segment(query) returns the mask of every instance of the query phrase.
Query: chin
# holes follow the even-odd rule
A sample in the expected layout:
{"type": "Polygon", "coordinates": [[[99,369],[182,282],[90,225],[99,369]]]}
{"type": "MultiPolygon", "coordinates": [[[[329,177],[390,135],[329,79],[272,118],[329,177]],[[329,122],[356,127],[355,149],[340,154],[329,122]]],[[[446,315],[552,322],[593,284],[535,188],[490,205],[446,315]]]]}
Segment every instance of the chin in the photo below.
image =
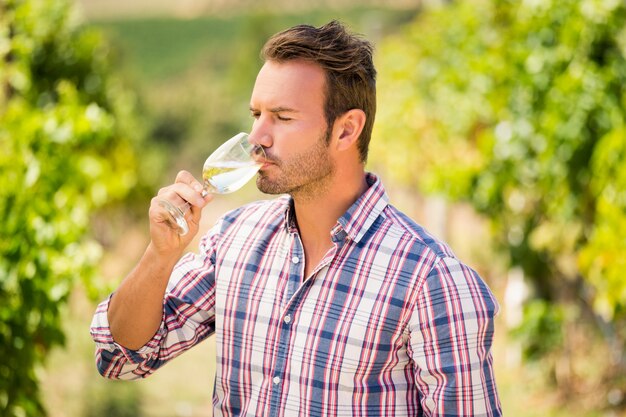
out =
{"type": "Polygon", "coordinates": [[[271,195],[276,195],[285,193],[282,188],[268,179],[267,176],[261,175],[257,176],[256,184],[257,188],[263,193],[271,195]]]}

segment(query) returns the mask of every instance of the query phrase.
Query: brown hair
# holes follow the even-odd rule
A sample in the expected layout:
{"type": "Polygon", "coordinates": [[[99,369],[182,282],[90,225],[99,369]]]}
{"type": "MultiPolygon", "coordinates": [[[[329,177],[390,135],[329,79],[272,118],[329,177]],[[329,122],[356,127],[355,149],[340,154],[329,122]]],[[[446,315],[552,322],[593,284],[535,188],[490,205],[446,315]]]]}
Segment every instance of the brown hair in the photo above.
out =
{"type": "Polygon", "coordinates": [[[349,33],[343,25],[337,21],[332,21],[318,28],[308,25],[298,25],[276,34],[267,41],[261,52],[262,60],[282,62],[299,59],[307,60],[320,65],[326,74],[326,85],[324,111],[329,131],[337,118],[351,109],[362,109],[366,115],[366,121],[358,143],[358,147],[361,161],[366,162],[376,109],[376,71],[372,60],[373,48],[371,43],[357,35],[349,33]]]}

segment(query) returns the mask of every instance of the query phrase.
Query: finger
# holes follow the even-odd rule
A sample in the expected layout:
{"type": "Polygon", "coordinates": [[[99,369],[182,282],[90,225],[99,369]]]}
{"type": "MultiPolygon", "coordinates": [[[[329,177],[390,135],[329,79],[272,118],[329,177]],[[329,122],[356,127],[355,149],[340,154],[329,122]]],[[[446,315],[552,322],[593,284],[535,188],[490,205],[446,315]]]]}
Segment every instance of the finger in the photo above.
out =
{"type": "MultiPolygon", "coordinates": [[[[203,206],[195,206],[191,205],[189,210],[187,218],[189,225],[190,223],[190,228],[195,229],[199,227],[202,215],[203,206]]],[[[205,205],[211,202],[215,196],[212,193],[204,197],[205,205]]]]}
{"type": "Polygon", "coordinates": [[[151,204],[149,210],[149,218],[157,224],[163,224],[167,225],[171,229],[176,229],[177,227],[173,218],[169,213],[167,208],[162,204],[164,200],[160,197],[155,197],[151,200],[151,204]]]}
{"type": "Polygon", "coordinates": [[[182,170],[177,175],[175,183],[181,183],[189,185],[193,189],[200,194],[204,198],[208,192],[204,188],[203,184],[199,181],[191,174],[188,171],[182,170]]]}
{"type": "Polygon", "coordinates": [[[175,183],[182,183],[188,185],[198,192],[202,191],[203,187],[202,183],[199,181],[190,173],[188,171],[182,170],[177,174],[176,178],[175,183]]]}
{"type": "Polygon", "coordinates": [[[149,213],[150,223],[150,234],[152,243],[162,251],[177,251],[187,246],[189,237],[182,238],[180,226],[175,219],[170,216],[167,209],[161,204],[163,200],[158,197],[154,197],[151,202],[149,213]]]}
{"type": "Polygon", "coordinates": [[[215,196],[212,194],[207,194],[206,196],[202,198],[203,200],[203,204],[193,205],[190,206],[190,211],[192,215],[192,217],[196,217],[197,215],[198,219],[203,208],[211,202],[215,196]]]}
{"type": "Polygon", "coordinates": [[[176,206],[188,203],[194,206],[203,207],[208,203],[207,199],[203,198],[202,193],[193,188],[188,184],[178,182],[167,187],[161,189],[158,194],[158,197],[169,201],[176,206]]]}

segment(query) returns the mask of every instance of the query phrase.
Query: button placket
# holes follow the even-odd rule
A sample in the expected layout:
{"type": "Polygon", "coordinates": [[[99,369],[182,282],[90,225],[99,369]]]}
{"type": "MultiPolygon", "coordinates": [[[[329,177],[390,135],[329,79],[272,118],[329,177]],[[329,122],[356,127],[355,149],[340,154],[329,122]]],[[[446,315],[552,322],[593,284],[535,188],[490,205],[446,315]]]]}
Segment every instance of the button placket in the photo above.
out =
{"type": "Polygon", "coordinates": [[[290,300],[298,290],[301,284],[304,280],[303,273],[303,251],[301,242],[298,234],[294,233],[292,236],[292,246],[291,255],[286,266],[289,268],[289,282],[287,288],[288,292],[285,300],[290,300]]]}
{"type": "Polygon", "coordinates": [[[293,239],[291,256],[287,258],[286,266],[289,270],[289,282],[286,288],[287,294],[283,299],[287,302],[286,308],[283,312],[282,323],[278,330],[278,341],[272,379],[272,388],[269,413],[270,417],[277,416],[279,412],[280,399],[282,394],[281,384],[285,383],[284,375],[288,360],[287,356],[289,350],[288,346],[291,336],[294,310],[298,308],[298,297],[293,301],[294,296],[298,291],[302,285],[303,279],[302,275],[304,271],[302,266],[303,254],[302,244],[297,233],[292,234],[293,239]]]}

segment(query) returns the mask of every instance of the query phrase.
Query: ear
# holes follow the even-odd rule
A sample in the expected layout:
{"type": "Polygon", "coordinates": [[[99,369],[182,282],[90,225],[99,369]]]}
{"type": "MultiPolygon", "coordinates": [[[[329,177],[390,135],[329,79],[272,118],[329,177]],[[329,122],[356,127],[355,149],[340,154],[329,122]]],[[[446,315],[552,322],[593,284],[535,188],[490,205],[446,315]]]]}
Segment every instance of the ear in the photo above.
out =
{"type": "Polygon", "coordinates": [[[335,122],[334,133],[337,140],[336,142],[337,150],[346,150],[356,145],[359,137],[363,129],[366,120],[366,116],[363,110],[359,109],[351,109],[338,118],[335,122]]]}

